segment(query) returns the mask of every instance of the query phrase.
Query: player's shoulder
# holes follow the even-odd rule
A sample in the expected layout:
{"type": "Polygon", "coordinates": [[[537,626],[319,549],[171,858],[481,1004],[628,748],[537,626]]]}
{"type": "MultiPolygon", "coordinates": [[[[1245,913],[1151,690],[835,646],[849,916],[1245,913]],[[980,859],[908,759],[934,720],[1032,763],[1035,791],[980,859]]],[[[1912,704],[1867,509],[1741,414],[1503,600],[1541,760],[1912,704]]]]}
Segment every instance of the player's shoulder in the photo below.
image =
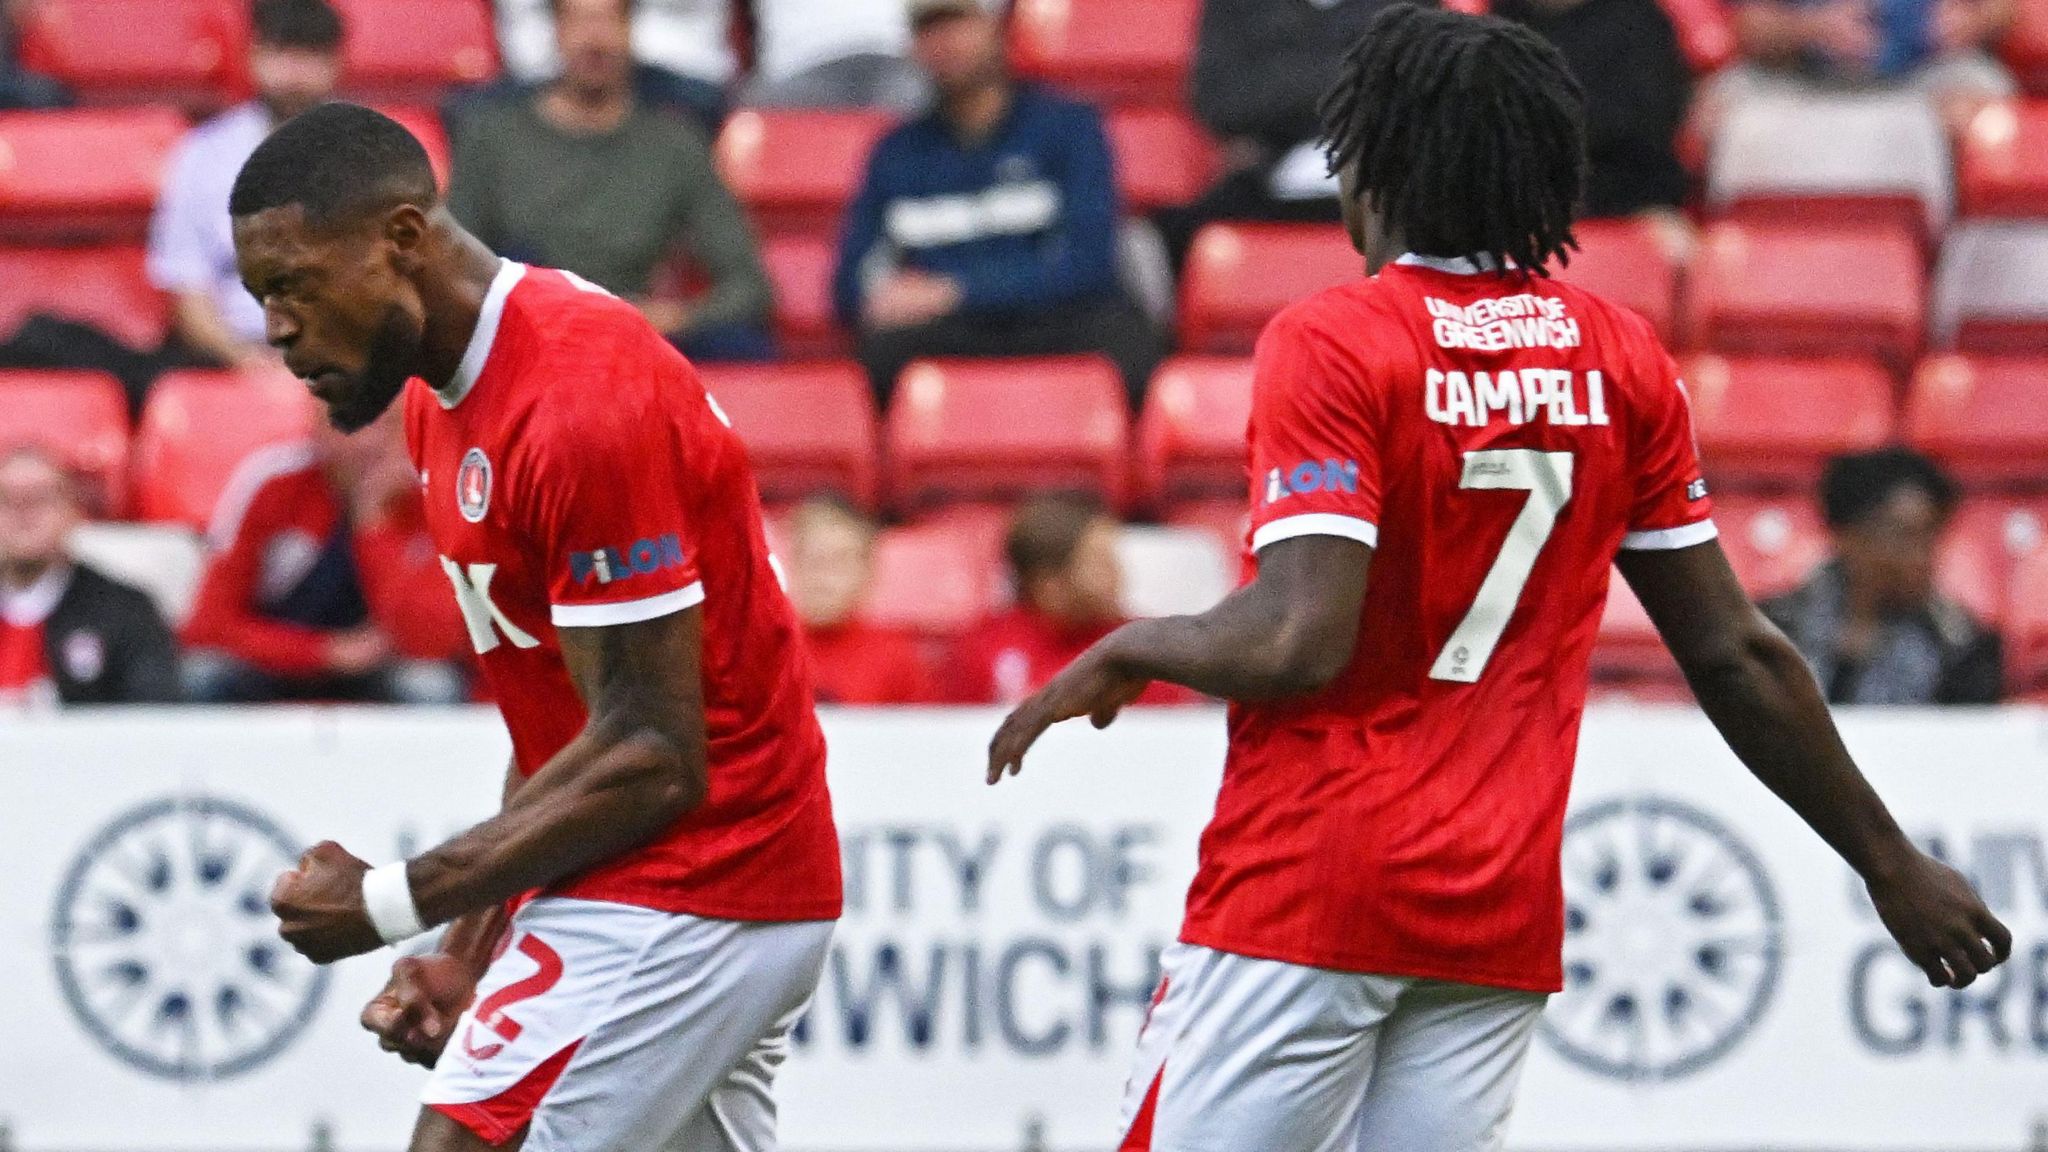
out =
{"type": "Polygon", "coordinates": [[[508,297],[502,323],[520,359],[550,377],[602,372],[654,358],[671,348],[635,306],[594,283],[568,271],[528,265],[508,297]]]}
{"type": "Polygon", "coordinates": [[[1583,329],[1590,321],[1598,338],[1630,356],[1656,359],[1664,353],[1662,341],[1650,320],[1636,310],[1616,302],[1595,291],[1553,276],[1542,280],[1545,293],[1564,302],[1568,313],[1579,320],[1583,329]]]}
{"type": "Polygon", "coordinates": [[[1282,351],[1317,352],[1365,363],[1378,362],[1395,342],[1386,338],[1388,325],[1401,325],[1397,299],[1377,279],[1363,278],[1357,281],[1324,289],[1291,303],[1274,316],[1262,333],[1259,342],[1262,354],[1282,351]]]}

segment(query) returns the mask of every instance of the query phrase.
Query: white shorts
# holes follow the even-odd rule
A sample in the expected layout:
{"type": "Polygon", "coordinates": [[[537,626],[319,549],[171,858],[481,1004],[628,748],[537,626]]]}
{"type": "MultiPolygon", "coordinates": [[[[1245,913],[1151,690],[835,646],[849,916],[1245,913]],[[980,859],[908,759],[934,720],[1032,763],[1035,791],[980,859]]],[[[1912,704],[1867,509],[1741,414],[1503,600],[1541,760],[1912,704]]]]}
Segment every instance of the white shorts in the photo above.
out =
{"type": "Polygon", "coordinates": [[[1252,1148],[1302,1152],[1492,1152],[1500,1147],[1525,1052],[1546,999],[1545,995],[1434,981],[1355,974],[1251,958],[1178,943],[1163,955],[1164,979],[1139,1041],[1138,1059],[1124,1105],[1124,1152],[1243,1152],[1252,1148]]]}
{"type": "Polygon", "coordinates": [[[526,1131],[523,1152],[644,1152],[683,1131],[692,1150],[768,1152],[775,1147],[774,1073],[786,1056],[787,1034],[815,989],[833,932],[831,922],[758,923],[706,919],[617,904],[547,897],[526,905],[514,918],[508,947],[489,967],[426,1087],[422,1100],[495,1145],[526,1131]]]}

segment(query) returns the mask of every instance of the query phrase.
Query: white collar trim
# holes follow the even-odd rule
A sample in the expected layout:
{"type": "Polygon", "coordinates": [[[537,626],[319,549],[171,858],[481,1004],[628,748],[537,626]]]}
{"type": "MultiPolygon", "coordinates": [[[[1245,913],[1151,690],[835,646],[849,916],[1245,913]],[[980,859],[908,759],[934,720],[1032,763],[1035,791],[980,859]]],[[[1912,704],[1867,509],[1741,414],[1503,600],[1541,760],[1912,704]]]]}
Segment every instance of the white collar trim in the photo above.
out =
{"type": "Polygon", "coordinates": [[[41,625],[56,608],[71,583],[72,569],[69,564],[60,562],[51,566],[36,581],[17,591],[0,590],[0,618],[15,627],[25,628],[41,625]]]}
{"type": "Polygon", "coordinates": [[[1428,256],[1410,252],[1403,255],[1394,262],[1399,265],[1424,268],[1442,273],[1457,275],[1476,275],[1499,270],[1497,264],[1489,257],[1482,255],[1459,257],[1446,257],[1428,256]]]}
{"type": "Polygon", "coordinates": [[[494,344],[507,299],[527,270],[523,264],[502,258],[483,301],[475,329],[455,374],[444,388],[433,389],[442,409],[452,409],[461,403],[474,387],[484,368],[494,344]]]}

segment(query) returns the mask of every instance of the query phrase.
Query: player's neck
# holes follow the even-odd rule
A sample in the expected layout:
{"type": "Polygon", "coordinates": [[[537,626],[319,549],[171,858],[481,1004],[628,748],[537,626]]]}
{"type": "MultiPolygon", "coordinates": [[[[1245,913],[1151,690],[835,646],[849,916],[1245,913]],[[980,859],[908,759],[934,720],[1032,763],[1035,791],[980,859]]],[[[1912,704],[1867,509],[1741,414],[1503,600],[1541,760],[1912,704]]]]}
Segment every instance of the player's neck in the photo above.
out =
{"type": "Polygon", "coordinates": [[[435,389],[445,389],[459,368],[479,322],[485,299],[502,261],[477,239],[457,228],[437,242],[449,247],[446,257],[433,263],[441,272],[421,278],[420,289],[427,318],[421,344],[421,361],[414,373],[435,389]]]}

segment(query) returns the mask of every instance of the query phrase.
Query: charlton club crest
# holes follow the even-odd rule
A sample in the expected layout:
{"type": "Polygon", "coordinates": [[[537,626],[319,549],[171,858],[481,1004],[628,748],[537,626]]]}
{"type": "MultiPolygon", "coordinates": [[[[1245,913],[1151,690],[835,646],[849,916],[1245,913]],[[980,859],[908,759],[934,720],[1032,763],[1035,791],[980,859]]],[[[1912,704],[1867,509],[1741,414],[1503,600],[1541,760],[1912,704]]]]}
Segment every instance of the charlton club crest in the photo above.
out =
{"type": "Polygon", "coordinates": [[[492,485],[492,467],[487,457],[480,448],[473,447],[464,454],[457,476],[456,491],[459,512],[467,522],[476,523],[483,519],[488,509],[492,485]]]}

